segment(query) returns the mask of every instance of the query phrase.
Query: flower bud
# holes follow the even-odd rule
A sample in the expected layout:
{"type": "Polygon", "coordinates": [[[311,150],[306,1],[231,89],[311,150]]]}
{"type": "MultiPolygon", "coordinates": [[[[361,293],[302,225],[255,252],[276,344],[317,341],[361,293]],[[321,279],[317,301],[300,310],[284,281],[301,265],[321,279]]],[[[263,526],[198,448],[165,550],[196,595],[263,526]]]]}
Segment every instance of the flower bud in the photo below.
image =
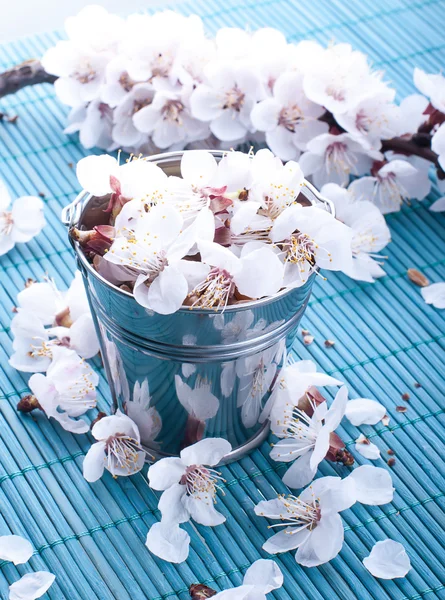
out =
{"type": "Polygon", "coordinates": [[[211,597],[215,596],[217,592],[211,588],[203,584],[192,584],[189,589],[190,596],[192,600],[204,600],[211,597]]]}

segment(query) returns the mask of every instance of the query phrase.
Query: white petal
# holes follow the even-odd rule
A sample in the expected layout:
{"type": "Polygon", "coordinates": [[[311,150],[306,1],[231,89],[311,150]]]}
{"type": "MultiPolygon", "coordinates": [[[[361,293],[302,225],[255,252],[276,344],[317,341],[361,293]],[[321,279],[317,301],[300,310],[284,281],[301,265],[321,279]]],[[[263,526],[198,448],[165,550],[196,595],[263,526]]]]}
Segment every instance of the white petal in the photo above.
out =
{"type": "Polygon", "coordinates": [[[137,426],[129,417],[118,410],[114,415],[104,417],[95,424],[92,429],[92,434],[97,440],[106,441],[109,437],[118,433],[134,438],[139,442],[140,440],[139,432],[137,426]]]}
{"type": "Polygon", "coordinates": [[[222,111],[223,95],[219,94],[208,86],[204,85],[199,85],[192,94],[190,98],[190,106],[193,117],[203,121],[210,121],[220,115],[222,111]]]}
{"type": "Polygon", "coordinates": [[[65,412],[62,413],[57,411],[54,411],[51,417],[58,421],[61,426],[67,431],[77,434],[82,434],[88,432],[90,428],[89,423],[81,419],[77,420],[72,418],[65,412]]]}
{"type": "Polygon", "coordinates": [[[340,477],[328,476],[317,479],[300,494],[300,499],[309,504],[311,504],[318,498],[323,515],[330,513],[340,512],[349,508],[356,502],[356,490],[354,482],[348,477],[341,479],[340,477]]]}
{"type": "Polygon", "coordinates": [[[285,127],[279,126],[274,129],[266,132],[266,140],[267,144],[275,154],[283,160],[293,160],[298,158],[300,153],[296,145],[297,138],[295,134],[289,131],[285,127]]]}
{"type": "Polygon", "coordinates": [[[15,200],[12,210],[12,218],[14,222],[13,237],[16,242],[26,243],[41,231],[45,224],[45,220],[43,212],[43,203],[40,198],[29,196],[25,196],[15,200]]]}
{"type": "Polygon", "coordinates": [[[386,413],[385,407],[377,401],[370,399],[361,398],[357,399],[351,400],[346,404],[345,416],[353,425],[358,426],[365,424],[374,425],[378,423],[383,418],[386,413]]]}
{"type": "Polygon", "coordinates": [[[106,445],[105,442],[97,442],[92,445],[84,459],[83,466],[83,475],[86,480],[90,482],[94,482],[101,478],[103,474],[106,460],[105,449],[106,445]]]}
{"type": "Polygon", "coordinates": [[[263,545],[263,549],[270,554],[273,554],[285,552],[296,549],[307,540],[311,533],[310,533],[309,529],[298,530],[297,528],[288,528],[285,530],[277,533],[267,540],[263,545]]]}
{"type": "Polygon", "coordinates": [[[342,386],[337,393],[335,398],[328,411],[324,419],[325,425],[331,430],[329,431],[334,431],[339,425],[345,413],[348,401],[348,391],[346,386],[342,386]]]}
{"type": "Polygon", "coordinates": [[[300,564],[307,567],[311,567],[326,563],[336,557],[342,547],[344,539],[344,530],[341,518],[338,514],[331,514],[322,518],[305,542],[300,546],[294,559],[300,564]]]}
{"type": "Polygon", "coordinates": [[[356,497],[357,501],[363,504],[372,505],[381,505],[392,501],[394,490],[390,473],[385,469],[368,465],[364,465],[354,469],[350,475],[345,479],[353,481],[355,485],[356,497]]]}
{"type": "Polygon", "coordinates": [[[267,247],[263,247],[250,253],[246,256],[243,256],[241,260],[242,267],[240,272],[235,275],[235,282],[241,294],[253,298],[261,298],[265,296],[271,296],[278,292],[282,286],[284,273],[283,264],[275,253],[267,247]]]}
{"type": "Polygon", "coordinates": [[[182,500],[185,507],[194,521],[205,526],[216,526],[222,524],[227,518],[215,509],[214,500],[211,495],[203,492],[196,492],[195,494],[183,496],[182,500]]]}
{"type": "Polygon", "coordinates": [[[53,286],[49,283],[43,282],[35,283],[21,291],[17,296],[17,300],[18,306],[34,313],[41,320],[44,325],[52,325],[56,313],[64,306],[60,306],[60,301],[61,295],[56,292],[53,286]]]}
{"type": "Polygon", "coordinates": [[[366,437],[362,433],[355,441],[355,447],[356,451],[366,458],[370,460],[377,460],[380,456],[380,451],[378,447],[374,444],[368,441],[366,437]]]}
{"type": "Polygon", "coordinates": [[[240,259],[233,254],[229,249],[223,247],[216,243],[200,240],[198,243],[198,247],[202,257],[202,261],[212,266],[227,270],[230,273],[235,273],[239,271],[241,267],[240,259]]]}
{"type": "Polygon", "coordinates": [[[423,298],[427,304],[432,304],[436,308],[441,309],[445,309],[445,282],[438,282],[425,287],[421,288],[421,293],[423,298]]]}
{"type": "Polygon", "coordinates": [[[33,553],[33,548],[31,543],[27,540],[17,535],[7,535],[3,536],[0,536],[0,559],[13,562],[15,565],[26,563],[31,557],[33,553]]]}
{"type": "Polygon", "coordinates": [[[136,291],[139,287],[137,281],[135,285],[134,294],[137,301],[141,304],[151,309],[160,314],[171,314],[177,311],[183,304],[188,292],[188,284],[186,278],[179,270],[172,266],[166,266],[157,278],[153,282],[148,289],[148,293],[146,297],[146,304],[143,304],[140,297],[136,291]]]}
{"type": "Polygon", "coordinates": [[[252,564],[247,570],[244,576],[243,585],[252,585],[259,588],[263,594],[267,594],[273,590],[282,587],[284,579],[283,575],[279,567],[275,561],[264,559],[259,559],[252,564]]]}
{"type": "Polygon", "coordinates": [[[225,109],[222,114],[215,119],[210,124],[210,130],[219,140],[223,141],[232,142],[240,139],[247,133],[247,127],[245,127],[237,117],[237,113],[229,109],[225,109]]]}
{"type": "Polygon", "coordinates": [[[34,573],[29,573],[25,575],[18,581],[12,584],[9,588],[10,591],[9,600],[34,600],[41,597],[50,587],[53,583],[55,579],[55,575],[43,571],[39,571],[34,573]]]}
{"type": "Polygon", "coordinates": [[[406,552],[404,547],[401,543],[388,539],[389,540],[380,541],[375,544],[372,549],[370,555],[363,560],[364,565],[373,576],[383,579],[388,579],[401,578],[405,577],[411,568],[410,560],[406,552]]]}
{"type": "Polygon", "coordinates": [[[186,466],[180,458],[172,457],[167,457],[157,461],[149,467],[147,475],[150,487],[155,490],[166,490],[173,485],[179,482],[182,476],[184,475],[186,466]]]}
{"type": "Polygon", "coordinates": [[[165,490],[159,499],[158,508],[161,512],[163,522],[168,522],[180,524],[189,521],[190,515],[183,502],[183,499],[186,493],[186,486],[179,483],[175,483],[165,490]]]}
{"type": "Polygon", "coordinates": [[[311,457],[314,452],[309,452],[296,460],[289,468],[283,476],[283,483],[293,489],[299,489],[309,484],[313,479],[318,469],[311,466],[311,457]]]}
{"type": "Polygon", "coordinates": [[[217,169],[217,163],[213,155],[208,152],[201,150],[190,150],[184,152],[181,161],[181,174],[183,179],[189,183],[200,188],[208,184],[211,179],[215,174],[217,169]]]}
{"type": "Polygon", "coordinates": [[[330,442],[330,437],[331,431],[329,427],[325,426],[324,425],[318,434],[314,449],[311,456],[310,463],[311,468],[316,471],[320,463],[326,456],[329,450],[330,442]]]}
{"type": "Polygon", "coordinates": [[[435,212],[441,212],[445,211],[445,196],[443,196],[435,201],[429,208],[430,211],[435,212]]]}
{"type": "Polygon", "coordinates": [[[277,128],[278,124],[279,113],[281,109],[280,103],[276,100],[272,98],[269,98],[256,104],[253,109],[251,114],[251,118],[253,126],[260,131],[265,131],[263,132],[271,131],[277,128]]]}
{"type": "Polygon", "coordinates": [[[188,533],[175,524],[159,522],[152,525],[147,535],[146,542],[147,548],[154,554],[164,560],[174,563],[180,563],[186,560],[189,553],[190,537],[188,533]]]}
{"type": "Polygon", "coordinates": [[[96,196],[102,196],[111,193],[110,180],[110,175],[118,176],[118,163],[114,157],[105,154],[98,156],[93,155],[85,157],[78,162],[76,170],[77,177],[81,187],[96,196]]]}
{"type": "Polygon", "coordinates": [[[68,336],[70,340],[70,348],[74,349],[82,358],[89,359],[96,355],[99,351],[99,343],[94,325],[94,323],[90,314],[84,314],[68,329],[68,336]]]}
{"type": "Polygon", "coordinates": [[[222,438],[207,438],[187,447],[180,452],[181,459],[186,466],[195,465],[202,465],[213,466],[218,464],[222,459],[225,456],[231,452],[232,448],[231,444],[226,440],[222,438]]]}

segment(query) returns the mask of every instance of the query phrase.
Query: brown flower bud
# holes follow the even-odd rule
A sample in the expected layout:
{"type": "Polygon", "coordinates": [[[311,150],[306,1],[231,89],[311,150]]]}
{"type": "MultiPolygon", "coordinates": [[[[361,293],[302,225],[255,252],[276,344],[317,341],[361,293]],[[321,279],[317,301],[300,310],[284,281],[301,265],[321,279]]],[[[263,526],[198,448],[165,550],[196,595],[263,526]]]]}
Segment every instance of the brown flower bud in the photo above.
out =
{"type": "Polygon", "coordinates": [[[73,323],[73,321],[70,314],[70,309],[67,307],[61,311],[56,315],[55,320],[56,325],[69,328],[73,323]]]}
{"type": "Polygon", "coordinates": [[[211,588],[203,584],[192,584],[189,589],[190,596],[192,600],[205,600],[208,598],[215,596],[217,592],[211,588]]]}
{"type": "Polygon", "coordinates": [[[43,410],[37,398],[34,395],[30,394],[23,397],[17,404],[17,410],[21,412],[27,413],[31,412],[36,409],[43,410]]]}

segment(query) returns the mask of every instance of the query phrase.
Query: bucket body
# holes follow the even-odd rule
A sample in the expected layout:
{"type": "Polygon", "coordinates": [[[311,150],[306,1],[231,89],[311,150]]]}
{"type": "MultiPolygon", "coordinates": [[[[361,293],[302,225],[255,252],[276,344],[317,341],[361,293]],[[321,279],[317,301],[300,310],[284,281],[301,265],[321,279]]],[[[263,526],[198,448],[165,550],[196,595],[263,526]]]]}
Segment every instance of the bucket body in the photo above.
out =
{"type": "MultiPolygon", "coordinates": [[[[73,244],[83,277],[101,347],[105,367],[115,407],[129,415],[139,427],[142,444],[154,456],[178,455],[181,449],[206,437],[223,437],[231,443],[233,450],[226,461],[238,459],[258,445],[267,436],[268,428],[263,411],[279,372],[294,341],[298,326],[310,296],[314,275],[301,287],[283,291],[273,297],[229,306],[222,312],[184,307],[174,314],[160,315],[139,305],[131,294],[116,287],[101,277],[87,260],[78,244],[73,244]]],[[[106,199],[92,197],[84,192],[64,211],[63,218],[66,224],[84,227],[92,217],[101,213],[106,199]]],[[[182,153],[178,152],[151,158],[170,174],[177,173],[182,153]]],[[[325,202],[308,183],[308,202],[325,202]]]]}

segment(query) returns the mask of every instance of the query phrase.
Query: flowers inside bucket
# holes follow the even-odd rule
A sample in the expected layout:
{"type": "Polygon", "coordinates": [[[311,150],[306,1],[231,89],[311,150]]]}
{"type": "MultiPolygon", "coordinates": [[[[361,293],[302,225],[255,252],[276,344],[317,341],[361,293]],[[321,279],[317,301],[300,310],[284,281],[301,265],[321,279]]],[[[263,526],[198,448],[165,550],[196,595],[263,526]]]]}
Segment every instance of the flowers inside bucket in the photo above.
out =
{"type": "Polygon", "coordinates": [[[236,459],[260,443],[268,433],[266,403],[292,343],[319,269],[340,270],[352,263],[351,229],[334,217],[331,205],[306,180],[297,162],[284,164],[267,149],[256,153],[191,151],[130,159],[122,164],[109,155],[82,158],[77,167],[78,180],[85,191],[64,212],[64,221],[70,225],[70,235],[84,279],[99,337],[108,378],[116,406],[137,422],[144,446],[154,454],[176,454],[183,448],[205,437],[220,437],[229,441],[233,449],[227,460],[236,459]]]}

